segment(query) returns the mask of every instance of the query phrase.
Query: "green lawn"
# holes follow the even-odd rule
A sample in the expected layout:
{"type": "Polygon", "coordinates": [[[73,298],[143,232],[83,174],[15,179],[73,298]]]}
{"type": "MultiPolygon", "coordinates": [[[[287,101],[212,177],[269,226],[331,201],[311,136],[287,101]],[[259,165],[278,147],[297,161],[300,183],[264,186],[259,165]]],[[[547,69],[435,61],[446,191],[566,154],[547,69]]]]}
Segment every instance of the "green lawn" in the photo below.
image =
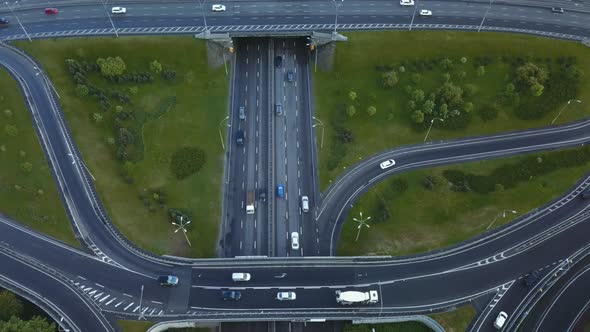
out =
{"type": "MultiPolygon", "coordinates": [[[[584,71],[586,79],[581,82],[579,95],[570,97],[582,100],[582,104],[572,103],[556,123],[564,122],[587,115],[587,105],[590,101],[590,49],[578,43],[516,34],[429,31],[401,32],[348,33],[349,41],[338,43],[333,69],[314,73],[315,101],[315,114],[325,125],[324,149],[319,149],[319,171],[321,188],[325,188],[332,181],[347,167],[362,159],[381,151],[405,144],[420,143],[424,140],[426,129],[414,130],[407,104],[410,99],[405,91],[407,86],[422,89],[427,96],[443,83],[445,73],[450,73],[450,81],[463,88],[470,83],[476,87],[476,93],[463,99],[474,104],[471,122],[466,128],[456,130],[437,128],[441,123],[437,120],[428,140],[437,140],[493,133],[548,125],[564,103],[558,105],[555,110],[536,120],[521,120],[515,116],[513,103],[500,104],[498,96],[511,80],[511,74],[514,70],[509,60],[521,58],[543,65],[554,65],[560,57],[575,57],[577,67],[584,71]],[[395,87],[387,89],[381,85],[381,73],[392,68],[397,72],[399,82],[395,87]],[[494,104],[499,111],[496,120],[483,121],[479,115],[483,108],[494,104]],[[338,127],[348,129],[354,137],[353,143],[343,144],[335,136],[338,127]],[[478,76],[476,63],[482,62],[482,58],[490,61],[483,76],[478,76]],[[441,69],[440,58],[448,57],[453,63],[452,69],[441,69]],[[344,110],[351,104],[356,107],[356,115],[349,117],[344,110]],[[371,117],[365,112],[369,105],[376,106],[377,113],[371,117]],[[354,102],[349,99],[349,91],[355,91],[358,97],[354,102]],[[419,79],[416,84],[411,76],[420,73],[419,79]],[[406,71],[402,73],[398,68],[403,64],[406,71]],[[467,62],[460,63],[463,56],[467,62]]],[[[537,98],[523,95],[521,101],[537,98]]]]}
{"type": "MultiPolygon", "coordinates": [[[[119,320],[117,322],[123,332],[144,332],[156,323],[141,321],[119,320]]],[[[177,329],[168,329],[168,331],[181,332],[210,332],[213,330],[210,328],[179,328],[177,329]]]]}
{"type": "Polygon", "coordinates": [[[503,165],[515,163],[525,157],[514,157],[503,159],[482,161],[409,172],[380,183],[360,198],[351,210],[343,228],[338,247],[338,255],[359,255],[368,254],[403,255],[424,252],[455,244],[485,232],[489,225],[496,219],[490,229],[506,223],[518,216],[538,207],[563,194],[578,180],[589,172],[590,163],[581,166],[562,169],[519,183],[513,188],[496,191],[486,194],[472,192],[458,192],[451,190],[447,181],[441,174],[446,169],[456,169],[486,176],[491,170],[503,165]],[[363,228],[356,243],[357,224],[352,218],[358,218],[361,210],[365,216],[371,216],[370,229],[363,228]],[[426,189],[424,185],[426,176],[433,176],[439,180],[439,185],[433,189],[426,189]],[[390,213],[389,219],[379,222],[380,200],[390,213]],[[408,184],[404,192],[394,188],[400,180],[408,184]],[[504,210],[516,210],[517,214],[508,213],[496,218],[504,210]]]}
{"type": "Polygon", "coordinates": [[[42,150],[36,133],[34,129],[31,116],[25,105],[20,91],[16,83],[2,68],[0,74],[0,146],[0,212],[36,230],[66,242],[74,246],[80,246],[73,233],[57,190],[51,171],[42,150]],[[30,163],[30,172],[24,169],[24,163],[30,163]]]}
{"type": "Polygon", "coordinates": [[[223,152],[218,136],[218,125],[227,113],[228,83],[223,67],[212,69],[207,66],[206,43],[191,37],[124,37],[120,38],[84,38],[17,42],[18,46],[35,56],[42,64],[61,96],[60,102],[85,162],[95,178],[100,197],[114,223],[123,234],[140,247],[158,254],[168,254],[195,257],[214,257],[220,220],[221,200],[221,183],[223,171],[223,152]],[[153,83],[113,83],[92,72],[87,75],[88,81],[103,89],[114,89],[131,95],[131,104],[123,104],[111,99],[106,111],[101,109],[97,97],[78,97],[75,92],[75,84],[66,67],[65,60],[70,58],[95,64],[97,58],[120,56],[126,64],[126,72],[150,72],[149,63],[157,59],[165,69],[175,70],[178,74],[172,83],[156,75],[153,83]],[[179,181],[170,170],[171,155],[179,148],[186,146],[197,147],[205,152],[206,163],[198,172],[179,181]],[[117,136],[112,126],[116,123],[115,106],[121,104],[125,111],[132,110],[135,116],[123,123],[136,135],[128,151],[132,164],[128,168],[115,158],[117,136]],[[193,247],[188,247],[181,233],[175,233],[167,214],[168,208],[183,209],[193,218],[188,234],[193,247]],[[133,184],[126,184],[122,172],[132,175],[133,184]],[[95,113],[103,117],[104,121],[95,123],[95,113]]]}
{"type": "MultiPolygon", "coordinates": [[[[431,315],[431,317],[444,327],[445,331],[450,332],[462,332],[466,330],[471,321],[475,316],[476,312],[474,308],[470,306],[463,306],[454,311],[431,315]]],[[[374,324],[360,324],[356,325],[350,324],[346,324],[343,330],[345,332],[371,332],[373,328],[377,332],[431,332],[432,330],[422,323],[410,321],[411,322],[374,324]]]]}

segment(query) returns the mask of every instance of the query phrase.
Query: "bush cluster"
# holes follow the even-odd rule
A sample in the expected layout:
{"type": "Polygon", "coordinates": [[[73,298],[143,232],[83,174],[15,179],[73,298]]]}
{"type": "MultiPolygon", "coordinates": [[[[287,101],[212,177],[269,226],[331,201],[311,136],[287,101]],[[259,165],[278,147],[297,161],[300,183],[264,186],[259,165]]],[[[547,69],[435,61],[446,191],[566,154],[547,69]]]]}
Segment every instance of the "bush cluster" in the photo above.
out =
{"type": "Polygon", "coordinates": [[[518,162],[510,164],[506,164],[495,169],[489,175],[479,175],[468,173],[453,169],[445,170],[442,175],[451,183],[451,189],[462,192],[470,190],[482,194],[486,194],[494,191],[500,188],[505,189],[515,188],[521,182],[527,181],[535,177],[543,175],[560,169],[573,167],[583,165],[590,161],[590,147],[586,147],[575,149],[548,153],[537,156],[529,156],[518,162]]]}
{"type": "Polygon", "coordinates": [[[172,155],[170,164],[170,168],[171,172],[175,175],[178,180],[184,179],[193,174],[197,172],[202,168],[206,161],[206,156],[205,152],[201,149],[197,147],[182,147],[175,151],[172,155]]]}

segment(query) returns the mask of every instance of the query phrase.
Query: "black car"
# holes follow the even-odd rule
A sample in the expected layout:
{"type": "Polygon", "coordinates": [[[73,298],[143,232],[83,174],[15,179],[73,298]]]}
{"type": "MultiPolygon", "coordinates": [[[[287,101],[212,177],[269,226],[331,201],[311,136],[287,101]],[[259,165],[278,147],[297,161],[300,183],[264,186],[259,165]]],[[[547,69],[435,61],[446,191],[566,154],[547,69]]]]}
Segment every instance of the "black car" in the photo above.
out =
{"type": "Polygon", "coordinates": [[[532,271],[523,278],[523,283],[524,281],[525,286],[530,287],[536,284],[539,278],[539,273],[537,270],[533,270],[535,271],[532,271]]]}
{"type": "Polygon", "coordinates": [[[223,291],[222,294],[224,302],[226,300],[228,300],[237,301],[241,299],[241,292],[239,291],[233,291],[227,290],[229,291],[223,291]]]}
{"type": "Polygon", "coordinates": [[[581,197],[582,199],[586,199],[590,198],[590,188],[585,189],[581,194],[581,197]]]}
{"type": "Polygon", "coordinates": [[[552,7],[551,10],[552,12],[557,13],[564,13],[564,9],[561,7],[552,7]]]}
{"type": "Polygon", "coordinates": [[[276,56],[275,59],[275,65],[277,68],[281,68],[282,66],[282,56],[276,56]]]}
{"type": "Polygon", "coordinates": [[[6,25],[10,23],[11,22],[7,19],[3,17],[0,17],[0,25],[6,25]]]}
{"type": "Polygon", "coordinates": [[[266,190],[264,189],[260,189],[258,194],[258,198],[263,202],[266,202],[266,190]]]}
{"type": "Polygon", "coordinates": [[[281,104],[277,104],[275,105],[275,109],[276,115],[278,115],[279,116],[283,114],[282,104],[281,106],[281,104]]]}
{"type": "Polygon", "coordinates": [[[244,131],[242,130],[238,130],[236,134],[236,143],[239,145],[243,145],[244,141],[244,131]]]}

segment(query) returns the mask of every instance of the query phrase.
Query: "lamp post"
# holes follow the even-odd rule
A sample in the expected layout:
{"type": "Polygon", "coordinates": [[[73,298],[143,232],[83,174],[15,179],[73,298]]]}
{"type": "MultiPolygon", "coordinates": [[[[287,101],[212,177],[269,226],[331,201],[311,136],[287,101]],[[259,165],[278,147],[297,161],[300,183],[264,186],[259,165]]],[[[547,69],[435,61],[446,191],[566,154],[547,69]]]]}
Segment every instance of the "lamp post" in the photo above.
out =
{"type": "Polygon", "coordinates": [[[357,242],[359,237],[362,226],[366,226],[368,229],[371,226],[366,223],[372,218],[370,216],[366,218],[363,218],[363,215],[361,211],[359,214],[361,219],[353,218],[353,220],[359,223],[357,227],[358,230],[357,235],[355,239],[355,242],[357,242]]]}
{"type": "Polygon", "coordinates": [[[503,210],[502,212],[498,213],[494,219],[492,221],[486,228],[486,230],[490,230],[489,229],[495,222],[501,215],[503,219],[504,218],[506,217],[506,212],[510,212],[514,214],[515,214],[518,212],[514,210],[503,210]]]}
{"type": "Polygon", "coordinates": [[[334,4],[336,9],[335,18],[335,22],[333,34],[333,38],[336,38],[337,34],[338,17],[338,13],[339,7],[343,4],[344,0],[332,0],[334,4]]]}
{"type": "Polygon", "coordinates": [[[114,32],[117,38],[118,38],[118,33],[113,21],[109,12],[106,6],[106,1],[99,0],[99,2],[103,5],[103,9],[104,8],[108,18],[114,30],[114,32]]]}
{"type": "MultiPolygon", "coordinates": [[[[32,40],[30,36],[20,21],[18,17],[14,12],[12,8],[8,2],[4,2],[5,4],[9,9],[12,14],[15,18],[22,29],[30,42],[32,42],[32,40]]],[[[18,4],[18,1],[15,1],[14,5],[18,4]]]]}
{"type": "Polygon", "coordinates": [[[139,315],[138,320],[142,320],[143,319],[145,320],[144,314],[142,308],[142,302],[143,296],[144,286],[142,283],[141,288],[140,298],[139,307],[139,315]]]}
{"type": "Polygon", "coordinates": [[[426,141],[431,130],[434,122],[436,120],[441,120],[439,121],[444,122],[444,119],[440,118],[433,118],[431,121],[429,128],[425,136],[424,141],[424,142],[426,141]]]}
{"type": "Polygon", "coordinates": [[[203,18],[205,29],[205,34],[206,36],[209,32],[206,20],[205,11],[204,6],[205,0],[200,0],[201,8],[201,10],[203,18]]]}
{"type": "Polygon", "coordinates": [[[413,22],[415,18],[415,15],[417,10],[418,4],[418,0],[416,0],[415,3],[414,9],[412,17],[409,28],[409,32],[410,31],[412,30],[413,22]]]}
{"type": "Polygon", "coordinates": [[[177,229],[173,232],[176,233],[180,230],[182,230],[188,245],[192,247],[190,240],[188,239],[186,227],[192,222],[189,220],[186,222],[183,221],[184,216],[181,216],[180,219],[180,223],[171,222],[175,226],[177,226],[177,229]]]}
{"type": "Polygon", "coordinates": [[[490,10],[492,6],[493,0],[490,0],[489,6],[488,6],[484,15],[481,22],[480,26],[479,26],[477,31],[480,32],[481,29],[483,25],[488,13],[490,10]]]}
{"type": "Polygon", "coordinates": [[[557,119],[570,103],[573,101],[577,103],[581,103],[581,100],[575,99],[570,99],[562,108],[558,113],[554,119],[552,120],[551,125],[553,125],[557,119]]]}
{"type": "MultiPolygon", "coordinates": [[[[222,149],[225,150],[224,142],[223,140],[223,136],[221,130],[221,126],[223,122],[229,119],[229,116],[227,116],[219,123],[218,128],[219,136],[221,141],[222,149]]],[[[229,124],[227,124],[227,127],[231,127],[231,125],[229,124]]]]}
{"type": "Polygon", "coordinates": [[[323,149],[324,135],[325,126],[324,126],[323,122],[315,117],[312,118],[317,121],[319,122],[315,124],[312,127],[320,126],[321,130],[322,128],[321,137],[321,141],[320,148],[323,149]]]}

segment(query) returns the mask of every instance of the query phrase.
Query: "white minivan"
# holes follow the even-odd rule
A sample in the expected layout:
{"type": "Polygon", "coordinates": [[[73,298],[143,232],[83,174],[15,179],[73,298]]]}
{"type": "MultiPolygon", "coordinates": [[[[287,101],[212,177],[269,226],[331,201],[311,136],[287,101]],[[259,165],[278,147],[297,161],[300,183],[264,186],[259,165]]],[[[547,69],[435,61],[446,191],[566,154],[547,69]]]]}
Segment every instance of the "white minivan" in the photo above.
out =
{"type": "Polygon", "coordinates": [[[302,196],[301,199],[301,204],[303,212],[308,212],[309,210],[309,201],[308,196],[302,196]]]}
{"type": "Polygon", "coordinates": [[[247,273],[240,272],[236,273],[232,273],[232,280],[236,282],[247,281],[248,281],[252,278],[251,277],[250,273],[247,273]]]}

